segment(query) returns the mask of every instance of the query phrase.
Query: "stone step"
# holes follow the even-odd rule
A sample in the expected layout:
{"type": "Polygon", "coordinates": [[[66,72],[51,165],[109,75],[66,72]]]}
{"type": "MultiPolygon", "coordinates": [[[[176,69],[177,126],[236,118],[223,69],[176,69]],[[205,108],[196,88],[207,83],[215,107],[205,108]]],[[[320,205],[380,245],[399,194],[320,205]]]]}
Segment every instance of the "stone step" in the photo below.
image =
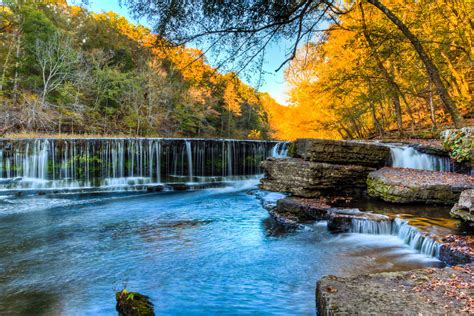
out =
{"type": "Polygon", "coordinates": [[[453,204],[458,201],[461,191],[474,188],[474,177],[468,175],[433,171],[385,167],[381,169],[373,172],[368,175],[367,184],[368,193],[371,197],[375,197],[389,202],[400,203],[453,204]]]}
{"type": "Polygon", "coordinates": [[[296,139],[296,155],[308,161],[319,162],[323,162],[335,164],[354,165],[359,165],[376,168],[382,167],[388,163],[390,159],[390,149],[386,146],[380,144],[354,141],[331,140],[319,139],[296,139]]]}

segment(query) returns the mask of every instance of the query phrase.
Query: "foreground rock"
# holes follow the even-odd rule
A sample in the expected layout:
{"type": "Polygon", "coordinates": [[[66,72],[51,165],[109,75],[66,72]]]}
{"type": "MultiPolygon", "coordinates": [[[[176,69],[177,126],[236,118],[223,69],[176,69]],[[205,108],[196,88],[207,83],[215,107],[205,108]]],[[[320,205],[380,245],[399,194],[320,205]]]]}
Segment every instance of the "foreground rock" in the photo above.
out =
{"type": "Polygon", "coordinates": [[[346,232],[355,232],[359,233],[358,229],[352,229],[365,225],[369,226],[373,226],[373,234],[380,234],[385,233],[390,234],[391,220],[388,216],[366,212],[363,212],[358,209],[341,209],[335,208],[328,211],[328,222],[327,227],[329,231],[341,233],[346,232]],[[386,231],[377,231],[381,229],[377,227],[386,227],[386,231]],[[386,225],[377,225],[378,223],[382,223],[386,225]]]}
{"type": "Polygon", "coordinates": [[[350,141],[325,140],[321,139],[298,139],[296,142],[296,155],[306,160],[316,162],[323,162],[335,164],[354,165],[358,165],[376,168],[386,165],[390,158],[390,149],[387,147],[379,144],[350,141]]]}
{"type": "Polygon", "coordinates": [[[463,236],[461,235],[449,235],[442,238],[441,243],[439,258],[444,263],[451,265],[474,263],[474,236],[470,235],[463,236]]]}
{"type": "Polygon", "coordinates": [[[367,180],[367,184],[368,194],[372,197],[376,197],[389,202],[404,203],[412,203],[414,202],[440,204],[452,204],[457,201],[462,191],[473,188],[473,183],[474,177],[467,175],[433,171],[386,167],[370,173],[367,180]]]}
{"type": "Polygon", "coordinates": [[[473,283],[474,277],[472,266],[458,266],[458,267],[439,269],[428,269],[403,272],[380,273],[353,277],[342,277],[328,276],[321,279],[317,284],[316,297],[318,310],[320,315],[445,315],[472,314],[474,311],[471,299],[474,295],[473,283]]]}
{"type": "Polygon", "coordinates": [[[125,289],[116,293],[116,310],[120,316],[154,316],[154,310],[153,305],[148,297],[139,293],[135,292],[130,292],[125,289]]]}
{"type": "Polygon", "coordinates": [[[469,226],[474,227],[474,189],[466,190],[462,192],[458,201],[452,208],[450,213],[452,217],[458,218],[467,223],[469,226]]]}
{"type": "Polygon", "coordinates": [[[375,169],[369,167],[350,165],[337,165],[322,163],[312,162],[297,158],[270,158],[260,163],[265,172],[265,176],[260,183],[260,188],[264,190],[290,193],[299,197],[314,197],[338,195],[339,196],[361,196],[366,190],[366,183],[367,175],[375,169]]]}

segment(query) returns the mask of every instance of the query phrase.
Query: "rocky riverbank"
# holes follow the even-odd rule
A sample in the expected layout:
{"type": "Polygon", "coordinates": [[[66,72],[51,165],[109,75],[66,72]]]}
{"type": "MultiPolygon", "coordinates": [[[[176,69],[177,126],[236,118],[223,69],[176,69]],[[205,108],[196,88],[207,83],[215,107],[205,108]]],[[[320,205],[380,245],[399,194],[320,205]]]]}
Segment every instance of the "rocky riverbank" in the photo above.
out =
{"type": "MultiPolygon", "coordinates": [[[[349,278],[327,277],[318,282],[317,293],[317,304],[319,313],[328,315],[345,314],[359,314],[361,310],[371,314],[446,314],[466,313],[473,309],[473,301],[465,298],[472,294],[473,275],[470,263],[474,262],[474,241],[472,235],[432,235],[417,229],[394,214],[388,216],[345,207],[334,207],[333,200],[380,199],[393,203],[456,204],[451,214],[472,224],[472,193],[463,193],[472,191],[474,180],[472,176],[452,173],[387,167],[390,163],[390,151],[388,147],[371,143],[301,139],[290,145],[290,158],[265,160],[261,165],[265,172],[259,188],[270,191],[283,192],[288,195],[273,203],[265,205],[271,216],[278,224],[291,229],[303,228],[308,221],[327,220],[327,229],[334,233],[360,233],[397,235],[413,248],[438,259],[448,265],[464,265],[452,268],[422,270],[410,272],[380,273],[349,278]]],[[[438,154],[442,149],[431,150],[438,154]]]]}

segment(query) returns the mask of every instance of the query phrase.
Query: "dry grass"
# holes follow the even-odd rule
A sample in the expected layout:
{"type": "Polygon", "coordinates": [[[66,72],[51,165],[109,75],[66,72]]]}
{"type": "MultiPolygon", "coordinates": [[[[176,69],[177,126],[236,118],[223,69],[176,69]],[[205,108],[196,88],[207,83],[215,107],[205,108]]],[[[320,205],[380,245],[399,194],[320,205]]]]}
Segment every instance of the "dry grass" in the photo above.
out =
{"type": "MultiPolygon", "coordinates": [[[[92,138],[138,138],[143,136],[128,135],[122,134],[107,135],[103,134],[48,134],[44,133],[26,132],[22,132],[18,133],[11,133],[3,135],[1,138],[8,139],[34,138],[54,138],[69,139],[92,138]]],[[[158,136],[147,136],[150,137],[160,137],[158,136]]]]}

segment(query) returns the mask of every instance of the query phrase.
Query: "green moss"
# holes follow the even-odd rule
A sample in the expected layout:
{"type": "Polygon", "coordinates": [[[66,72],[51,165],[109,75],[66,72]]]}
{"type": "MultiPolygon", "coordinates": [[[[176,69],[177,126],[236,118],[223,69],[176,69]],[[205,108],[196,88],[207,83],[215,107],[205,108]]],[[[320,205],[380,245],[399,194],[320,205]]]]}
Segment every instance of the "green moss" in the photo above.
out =
{"type": "Polygon", "coordinates": [[[293,157],[293,158],[297,157],[297,147],[296,142],[291,142],[288,147],[288,155],[289,157],[293,157]]]}
{"type": "Polygon", "coordinates": [[[116,301],[117,299],[116,309],[119,315],[124,316],[154,316],[154,310],[153,305],[147,296],[141,294],[136,292],[130,292],[124,288],[123,290],[116,293],[116,301]]]}

